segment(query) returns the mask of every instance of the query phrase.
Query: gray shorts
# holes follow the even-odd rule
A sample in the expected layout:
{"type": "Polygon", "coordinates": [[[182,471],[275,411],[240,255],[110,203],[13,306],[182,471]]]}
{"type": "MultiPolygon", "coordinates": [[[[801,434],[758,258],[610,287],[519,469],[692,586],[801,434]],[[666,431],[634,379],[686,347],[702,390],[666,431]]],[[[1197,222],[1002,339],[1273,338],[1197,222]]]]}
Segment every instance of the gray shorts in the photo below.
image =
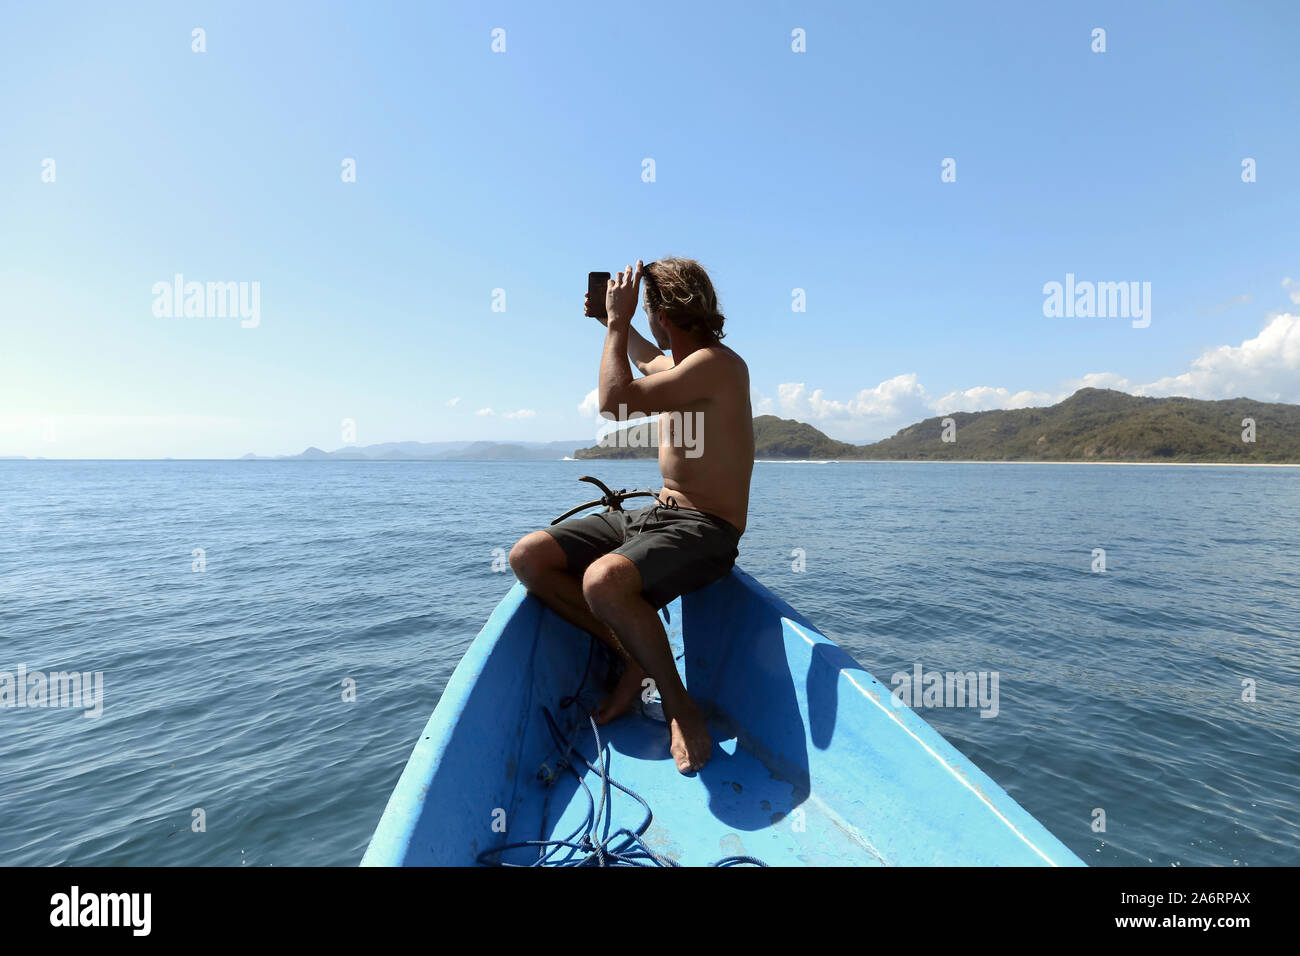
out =
{"type": "Polygon", "coordinates": [[[641,575],[644,597],[657,611],[675,598],[704,587],[729,573],[738,555],[739,530],[725,520],[705,512],[658,504],[634,511],[613,511],[571,519],[545,529],[558,542],[568,559],[569,570],[580,577],[595,559],[611,552],[629,558],[641,575]]]}

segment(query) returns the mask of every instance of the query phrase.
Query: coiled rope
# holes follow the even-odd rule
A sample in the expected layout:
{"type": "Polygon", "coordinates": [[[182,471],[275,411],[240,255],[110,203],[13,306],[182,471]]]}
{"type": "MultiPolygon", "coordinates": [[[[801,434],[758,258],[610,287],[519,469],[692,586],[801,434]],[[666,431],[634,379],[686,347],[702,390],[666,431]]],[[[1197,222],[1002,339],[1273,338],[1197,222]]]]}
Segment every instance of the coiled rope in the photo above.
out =
{"type": "MultiPolygon", "coordinates": [[[[643,836],[654,817],[646,800],[633,790],[619,783],[609,775],[611,756],[608,746],[602,743],[595,720],[589,714],[587,719],[595,739],[597,763],[593,764],[576,748],[576,739],[583,725],[579,722],[571,736],[566,740],[548,708],[543,706],[542,711],[555,744],[560,748],[560,766],[569,770],[579,782],[588,800],[588,811],[582,824],[572,833],[561,839],[519,841],[492,848],[478,855],[479,864],[502,866],[610,866],[675,867],[681,864],[656,852],[644,842],[643,836]],[[644,818],[635,831],[622,827],[611,832],[612,816],[610,810],[611,786],[635,798],[644,810],[644,818]],[[513,864],[502,861],[499,856],[507,850],[536,846],[538,859],[530,864],[513,864]],[[601,780],[601,793],[598,801],[569,756],[575,755],[587,769],[599,773],[601,780]],[[603,818],[605,835],[599,835],[603,818]]],[[[743,865],[768,866],[761,860],[751,855],[726,856],[710,865],[717,868],[743,865]]],[[[552,780],[548,782],[547,809],[549,805],[552,780]]]]}

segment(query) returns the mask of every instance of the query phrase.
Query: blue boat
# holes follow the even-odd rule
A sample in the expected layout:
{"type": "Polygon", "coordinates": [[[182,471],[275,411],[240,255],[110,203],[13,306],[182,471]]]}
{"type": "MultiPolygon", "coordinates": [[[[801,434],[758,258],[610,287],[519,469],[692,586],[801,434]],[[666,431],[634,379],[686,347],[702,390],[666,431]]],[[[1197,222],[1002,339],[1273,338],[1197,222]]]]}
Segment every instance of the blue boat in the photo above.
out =
{"type": "Polygon", "coordinates": [[[729,576],[669,604],[662,613],[684,682],[709,719],[714,741],[712,760],[695,775],[681,776],[669,755],[669,730],[650,702],[604,727],[594,728],[587,712],[600,691],[601,646],[514,584],[460,662],[392,794],[361,864],[373,866],[569,865],[636,864],[700,866],[745,863],[794,866],[855,865],[1082,866],[1082,861],[988,777],[813,625],[738,567],[729,576]]]}

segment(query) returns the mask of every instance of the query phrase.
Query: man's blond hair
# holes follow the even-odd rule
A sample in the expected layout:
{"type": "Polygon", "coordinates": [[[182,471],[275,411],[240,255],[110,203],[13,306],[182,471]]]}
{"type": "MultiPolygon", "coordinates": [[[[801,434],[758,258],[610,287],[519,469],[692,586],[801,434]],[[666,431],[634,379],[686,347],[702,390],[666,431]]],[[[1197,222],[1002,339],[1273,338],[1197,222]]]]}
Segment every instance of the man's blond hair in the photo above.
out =
{"type": "Polygon", "coordinates": [[[713,285],[705,269],[694,259],[671,257],[650,263],[643,268],[645,304],[649,311],[656,312],[688,333],[719,339],[724,337],[723,326],[726,318],[720,311],[713,285]]]}

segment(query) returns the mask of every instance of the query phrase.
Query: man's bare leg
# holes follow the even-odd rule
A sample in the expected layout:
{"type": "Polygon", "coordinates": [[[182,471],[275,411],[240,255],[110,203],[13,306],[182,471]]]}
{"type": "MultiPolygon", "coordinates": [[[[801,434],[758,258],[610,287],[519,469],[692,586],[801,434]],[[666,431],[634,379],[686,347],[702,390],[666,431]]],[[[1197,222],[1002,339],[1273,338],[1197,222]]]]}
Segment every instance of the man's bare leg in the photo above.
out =
{"type": "Polygon", "coordinates": [[[619,654],[627,666],[611,694],[599,703],[595,716],[598,725],[604,725],[625,713],[637,699],[646,673],[623,646],[612,629],[593,614],[583,594],[582,582],[567,570],[567,557],[553,537],[543,530],[525,536],[511,549],[509,561],[518,579],[546,606],[566,620],[597,638],[619,654]]]}
{"type": "Polygon", "coordinates": [[[629,654],[654,681],[661,697],[671,736],[670,750],[680,773],[688,773],[704,766],[711,754],[711,739],[705,719],[681,682],[666,633],[656,611],[643,597],[640,573],[629,559],[619,554],[608,554],[592,563],[583,577],[582,594],[595,617],[614,631],[629,654]]]}

